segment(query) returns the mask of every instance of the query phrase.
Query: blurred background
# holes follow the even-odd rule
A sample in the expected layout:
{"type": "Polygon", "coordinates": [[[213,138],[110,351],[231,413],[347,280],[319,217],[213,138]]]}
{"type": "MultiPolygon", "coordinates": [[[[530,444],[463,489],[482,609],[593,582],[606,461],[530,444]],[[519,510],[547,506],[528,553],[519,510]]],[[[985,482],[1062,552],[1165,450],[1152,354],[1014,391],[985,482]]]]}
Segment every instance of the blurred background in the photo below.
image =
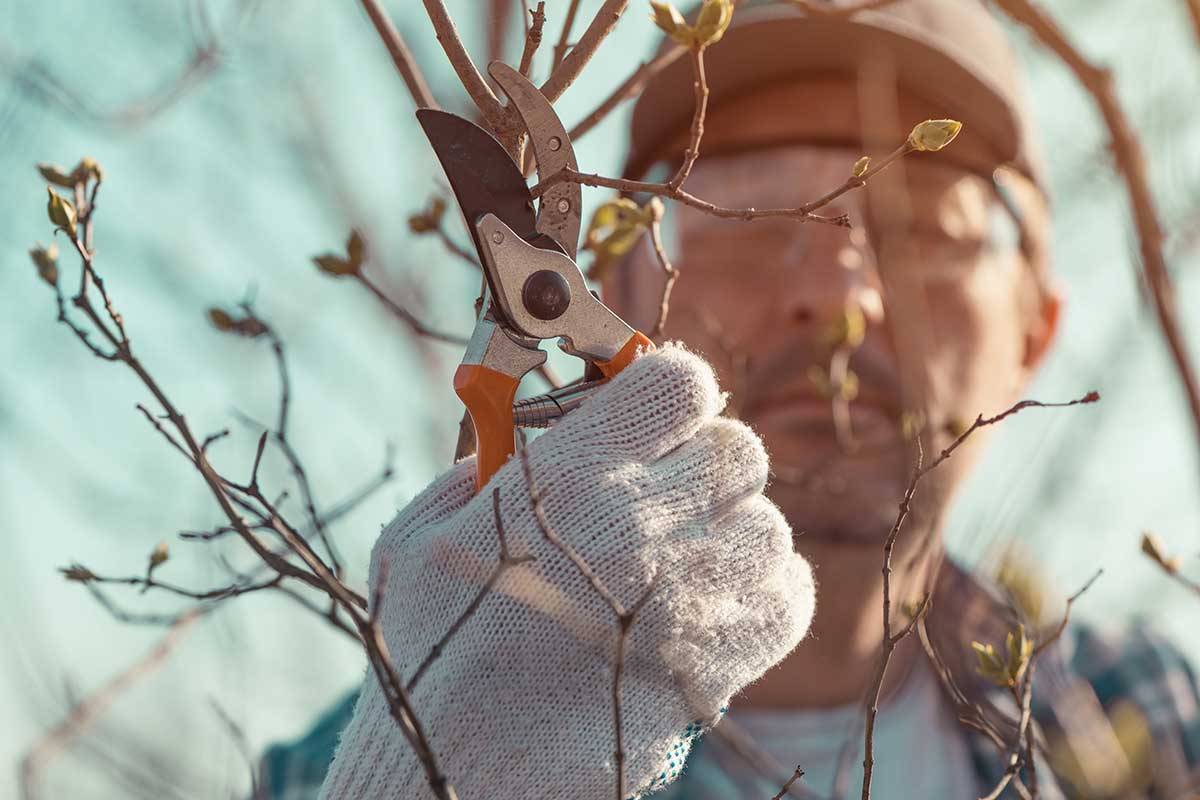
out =
{"type": "MultiPolygon", "coordinates": [[[[240,418],[273,419],[280,389],[269,345],[214,331],[204,311],[249,298],[286,343],[291,371],[293,440],[322,508],[332,508],[378,480],[391,445],[395,476],[332,526],[352,583],[363,585],[369,549],[381,525],[452,458],[461,408],[449,385],[462,348],[413,338],[363,287],[318,273],[310,257],[341,248],[351,225],[363,227],[373,247],[370,273],[390,295],[442,330],[469,334],[478,276],[432,237],[412,234],[405,221],[439,190],[440,172],[413,116],[413,104],[357,2],[138,0],[115,2],[0,0],[0,302],[2,306],[0,401],[0,578],[5,600],[0,606],[0,798],[16,793],[18,759],[70,706],[151,648],[163,629],[120,622],[55,570],[77,560],[104,575],[140,575],[155,544],[167,540],[172,555],[157,577],[197,589],[227,583],[220,555],[246,563],[239,545],[179,542],[178,530],[212,528],[219,515],[199,477],[134,410],[147,394],[126,370],[97,360],[56,320],[52,292],[39,281],[26,250],[51,236],[37,161],[70,166],[90,155],[106,169],[97,218],[97,262],[140,356],[201,434],[231,428],[212,460],[235,476],[250,468],[257,432],[240,418]],[[211,66],[178,83],[209,26],[219,47],[211,66]]],[[[1104,624],[1151,623],[1200,663],[1200,599],[1163,576],[1138,550],[1142,530],[1154,530],[1194,575],[1200,539],[1200,464],[1181,392],[1142,290],[1124,189],[1108,165],[1104,132],[1090,100],[1063,67],[1017,32],[1050,163],[1057,220],[1056,259],[1068,296],[1064,335],[1030,396],[1057,401],[1099,389],[1101,405],[1065,413],[1029,411],[1007,422],[953,515],[949,545],[969,565],[993,557],[999,544],[1020,541],[1053,590],[1068,595],[1101,566],[1106,571],[1073,613],[1104,624]]],[[[110,713],[52,764],[42,791],[48,797],[231,797],[249,789],[246,751],[301,734],[323,708],[361,681],[366,664],[355,644],[285,598],[265,593],[238,598],[202,620],[161,669],[120,696],[110,713]]],[[[1200,49],[1183,0],[1044,0],[1088,56],[1114,68],[1120,97],[1143,138],[1191,351],[1200,352],[1198,253],[1200,249],[1200,49]]],[[[637,0],[557,109],[568,125],[583,117],[660,41],[642,0],[637,0]]],[[[466,111],[465,99],[417,2],[385,2],[445,108],[466,111]]],[[[620,170],[628,105],[576,145],[581,167],[608,175],[620,170]]],[[[462,0],[448,4],[478,62],[487,51],[485,3],[462,0]]],[[[169,595],[109,592],[130,610],[167,614],[185,607],[169,595]]],[[[552,0],[534,75],[544,75],[567,1],[552,0]]],[[[515,63],[522,39],[519,3],[513,2],[505,58],[515,63]]],[[[264,467],[265,486],[288,486],[287,466],[273,454],[264,467]]],[[[584,0],[579,17],[589,19],[600,0],[584,0]]],[[[75,259],[62,255],[63,274],[74,280],[75,259]]],[[[585,188],[589,210],[608,195],[585,188]]],[[[456,214],[450,232],[465,242],[456,214]]]]}

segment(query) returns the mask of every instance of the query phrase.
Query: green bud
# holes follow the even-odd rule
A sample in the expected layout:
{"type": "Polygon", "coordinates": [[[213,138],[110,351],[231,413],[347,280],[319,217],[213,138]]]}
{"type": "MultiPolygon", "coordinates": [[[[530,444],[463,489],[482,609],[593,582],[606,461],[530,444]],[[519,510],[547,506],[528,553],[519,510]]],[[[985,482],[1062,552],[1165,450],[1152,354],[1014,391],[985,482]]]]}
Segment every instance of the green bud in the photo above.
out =
{"type": "Polygon", "coordinates": [[[687,46],[693,44],[690,36],[691,32],[684,18],[676,8],[670,3],[663,0],[651,0],[652,13],[651,18],[658,28],[678,43],[687,46]]]}
{"type": "Polygon", "coordinates": [[[720,40],[731,22],[734,9],[731,0],[704,0],[693,31],[693,39],[698,46],[705,47],[714,44],[720,40]]]}
{"type": "Polygon", "coordinates": [[[56,244],[52,243],[47,247],[43,247],[39,244],[28,252],[36,267],[39,275],[47,284],[53,286],[57,285],[58,277],[57,257],[58,251],[56,244]]]}
{"type": "Polygon", "coordinates": [[[943,119],[939,120],[927,120],[914,127],[908,139],[908,143],[914,150],[933,152],[940,150],[953,141],[962,128],[962,123],[956,120],[943,119]]]}
{"type": "Polygon", "coordinates": [[[858,159],[853,166],[852,171],[853,177],[860,178],[869,170],[871,161],[870,156],[863,156],[858,159]]]}
{"type": "Polygon", "coordinates": [[[76,238],[76,225],[77,215],[75,209],[71,203],[54,192],[52,188],[47,186],[48,196],[47,212],[50,221],[60,228],[65,229],[72,238],[76,238]]]}

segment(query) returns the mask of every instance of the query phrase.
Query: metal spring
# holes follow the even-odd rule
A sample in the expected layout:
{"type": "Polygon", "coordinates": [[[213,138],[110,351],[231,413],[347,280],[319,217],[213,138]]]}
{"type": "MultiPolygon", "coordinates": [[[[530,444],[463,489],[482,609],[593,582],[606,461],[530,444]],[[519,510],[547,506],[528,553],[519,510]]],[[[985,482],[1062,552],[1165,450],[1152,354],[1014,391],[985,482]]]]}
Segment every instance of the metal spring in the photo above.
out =
{"type": "Polygon", "coordinates": [[[605,381],[590,381],[566,386],[541,395],[517,401],[513,406],[513,421],[515,426],[525,428],[548,428],[557,420],[581,405],[605,381]]]}

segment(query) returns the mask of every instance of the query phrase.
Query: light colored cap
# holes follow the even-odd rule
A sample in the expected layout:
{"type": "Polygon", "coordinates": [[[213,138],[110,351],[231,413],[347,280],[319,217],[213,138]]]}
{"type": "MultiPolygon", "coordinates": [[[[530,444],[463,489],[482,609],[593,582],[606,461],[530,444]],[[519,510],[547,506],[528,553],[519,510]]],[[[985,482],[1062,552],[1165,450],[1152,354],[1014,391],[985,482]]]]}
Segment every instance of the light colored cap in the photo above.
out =
{"type": "MultiPolygon", "coordinates": [[[[706,50],[704,59],[710,94],[701,156],[797,142],[840,144],[862,148],[898,146],[914,124],[926,118],[953,118],[965,123],[957,140],[938,155],[987,175],[1000,166],[1012,167],[1045,191],[1044,170],[1038,152],[1032,114],[1024,97],[1019,64],[1001,26],[977,0],[899,0],[843,18],[834,13],[810,14],[794,3],[742,2],[722,40],[706,50]],[[849,85],[860,92],[860,102],[851,114],[834,115],[812,102],[821,96],[806,89],[819,84],[849,85]],[[875,114],[869,85],[884,80],[903,90],[904,103],[891,105],[891,114],[875,114]],[[863,131],[869,131],[874,139],[864,142],[863,131]]],[[[678,161],[686,145],[694,104],[692,65],[686,53],[650,81],[634,108],[626,176],[640,178],[661,159],[678,161]]],[[[861,0],[810,0],[828,9],[857,4],[861,0]]]]}

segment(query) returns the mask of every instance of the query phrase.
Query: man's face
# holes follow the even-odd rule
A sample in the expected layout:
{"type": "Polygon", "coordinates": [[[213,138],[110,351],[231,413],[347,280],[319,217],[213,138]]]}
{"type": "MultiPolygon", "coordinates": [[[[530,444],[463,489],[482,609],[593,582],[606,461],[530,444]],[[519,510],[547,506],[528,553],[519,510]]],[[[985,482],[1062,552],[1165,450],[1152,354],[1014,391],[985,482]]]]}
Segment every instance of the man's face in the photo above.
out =
{"type": "MultiPolygon", "coordinates": [[[[1048,334],[1033,279],[1018,250],[1015,228],[984,179],[938,161],[937,154],[916,154],[819,212],[850,215],[852,229],[786,219],[724,221],[680,205],[672,206],[667,234],[681,275],[672,295],[666,333],[705,355],[732,394],[730,410],[763,436],[775,474],[769,493],[799,532],[824,539],[878,543],[891,527],[914,463],[913,431],[919,430],[928,460],[980,414],[993,415],[1017,400],[1048,334]]],[[[698,161],[687,190],[725,206],[797,206],[844,182],[859,153],[826,148],[795,146],[698,161]]],[[[960,452],[924,482],[916,522],[934,520],[971,462],[970,452],[960,452]]],[[[657,303],[657,268],[648,247],[630,265],[640,308],[617,308],[640,322],[657,303]]]]}

